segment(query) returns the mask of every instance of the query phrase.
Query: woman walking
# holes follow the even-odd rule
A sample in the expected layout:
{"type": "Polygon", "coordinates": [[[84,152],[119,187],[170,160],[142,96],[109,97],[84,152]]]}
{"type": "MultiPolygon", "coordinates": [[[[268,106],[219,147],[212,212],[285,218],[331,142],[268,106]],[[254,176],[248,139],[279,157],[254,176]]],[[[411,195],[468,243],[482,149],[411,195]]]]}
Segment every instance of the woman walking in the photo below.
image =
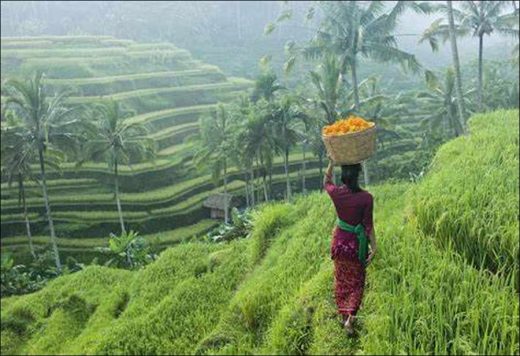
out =
{"type": "Polygon", "coordinates": [[[336,186],[332,181],[334,163],[331,159],[324,178],[324,187],[331,198],[336,209],[338,219],[333,231],[331,247],[331,257],[334,261],[335,269],[335,298],[339,313],[343,318],[343,324],[348,335],[352,335],[354,331],[353,324],[355,316],[361,304],[365,280],[365,269],[372,259],[376,251],[376,244],[372,218],[373,212],[373,198],[371,194],[359,187],[358,180],[362,165],[358,164],[341,166],[341,180],[343,184],[336,186]],[[370,253],[368,253],[368,245],[370,245],[370,253]]]}

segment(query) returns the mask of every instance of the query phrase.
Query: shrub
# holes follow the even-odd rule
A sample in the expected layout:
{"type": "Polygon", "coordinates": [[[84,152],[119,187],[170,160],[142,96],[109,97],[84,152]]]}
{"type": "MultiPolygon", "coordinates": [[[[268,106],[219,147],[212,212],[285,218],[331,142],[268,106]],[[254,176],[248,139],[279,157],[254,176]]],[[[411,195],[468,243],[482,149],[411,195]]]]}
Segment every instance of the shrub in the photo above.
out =
{"type": "Polygon", "coordinates": [[[119,237],[110,233],[109,246],[97,248],[97,250],[112,257],[104,264],[107,266],[115,266],[120,268],[133,269],[137,269],[153,261],[156,257],[156,255],[150,252],[150,248],[148,242],[143,237],[139,236],[137,232],[131,231],[122,233],[119,237]]]}

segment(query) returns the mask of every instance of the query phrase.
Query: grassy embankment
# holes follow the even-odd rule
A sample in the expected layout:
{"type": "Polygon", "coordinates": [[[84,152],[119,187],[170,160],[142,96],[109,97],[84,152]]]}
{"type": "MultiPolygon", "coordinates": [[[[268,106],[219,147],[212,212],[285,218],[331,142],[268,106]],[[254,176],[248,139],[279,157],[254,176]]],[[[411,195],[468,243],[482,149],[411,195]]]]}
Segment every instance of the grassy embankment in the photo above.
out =
{"type": "Polygon", "coordinates": [[[324,194],[315,193],[299,198],[293,203],[277,203],[264,206],[255,213],[253,234],[250,238],[219,245],[191,242],[165,250],[157,261],[140,271],[132,272],[92,266],[84,271],[55,280],[42,290],[31,295],[2,299],[2,353],[54,354],[59,353],[90,353],[131,354],[174,353],[226,354],[233,353],[325,354],[363,353],[368,354],[519,354],[519,301],[513,278],[501,272],[512,269],[509,250],[518,253],[518,177],[511,170],[518,167],[518,111],[502,111],[473,118],[471,122],[471,134],[446,144],[438,154],[432,171],[419,184],[400,183],[380,185],[371,189],[375,199],[375,219],[379,249],[378,256],[368,270],[366,294],[360,314],[360,332],[357,338],[347,339],[339,324],[332,295],[332,265],[329,255],[330,232],[334,222],[334,213],[331,203],[324,194]],[[460,211],[474,218],[459,221],[460,211]],[[431,219],[438,222],[434,231],[428,226],[431,219]],[[444,213],[458,223],[445,223],[444,213]],[[511,183],[502,181],[506,171],[511,183]],[[503,214],[495,214],[498,205],[503,214]]]}

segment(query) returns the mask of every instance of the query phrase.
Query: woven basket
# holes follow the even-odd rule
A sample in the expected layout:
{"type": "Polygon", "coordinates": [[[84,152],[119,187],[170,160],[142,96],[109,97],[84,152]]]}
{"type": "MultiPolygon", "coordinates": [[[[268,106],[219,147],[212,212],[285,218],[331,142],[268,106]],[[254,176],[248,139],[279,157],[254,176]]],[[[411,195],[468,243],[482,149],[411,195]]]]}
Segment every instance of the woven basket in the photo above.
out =
{"type": "Polygon", "coordinates": [[[328,153],[334,162],[339,165],[350,164],[357,164],[367,159],[374,154],[376,147],[376,125],[362,131],[350,133],[346,133],[341,135],[321,135],[328,153]]]}

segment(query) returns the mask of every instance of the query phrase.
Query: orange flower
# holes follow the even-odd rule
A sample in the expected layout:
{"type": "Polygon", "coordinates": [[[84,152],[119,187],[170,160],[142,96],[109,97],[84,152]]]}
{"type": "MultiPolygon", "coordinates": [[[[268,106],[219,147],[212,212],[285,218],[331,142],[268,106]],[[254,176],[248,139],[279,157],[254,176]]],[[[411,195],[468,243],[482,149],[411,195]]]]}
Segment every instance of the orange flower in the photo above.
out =
{"type": "Polygon", "coordinates": [[[339,120],[333,124],[326,126],[321,130],[324,135],[339,135],[352,132],[356,132],[361,131],[374,126],[374,123],[367,121],[362,118],[357,116],[351,115],[350,117],[343,119],[339,120]]]}

